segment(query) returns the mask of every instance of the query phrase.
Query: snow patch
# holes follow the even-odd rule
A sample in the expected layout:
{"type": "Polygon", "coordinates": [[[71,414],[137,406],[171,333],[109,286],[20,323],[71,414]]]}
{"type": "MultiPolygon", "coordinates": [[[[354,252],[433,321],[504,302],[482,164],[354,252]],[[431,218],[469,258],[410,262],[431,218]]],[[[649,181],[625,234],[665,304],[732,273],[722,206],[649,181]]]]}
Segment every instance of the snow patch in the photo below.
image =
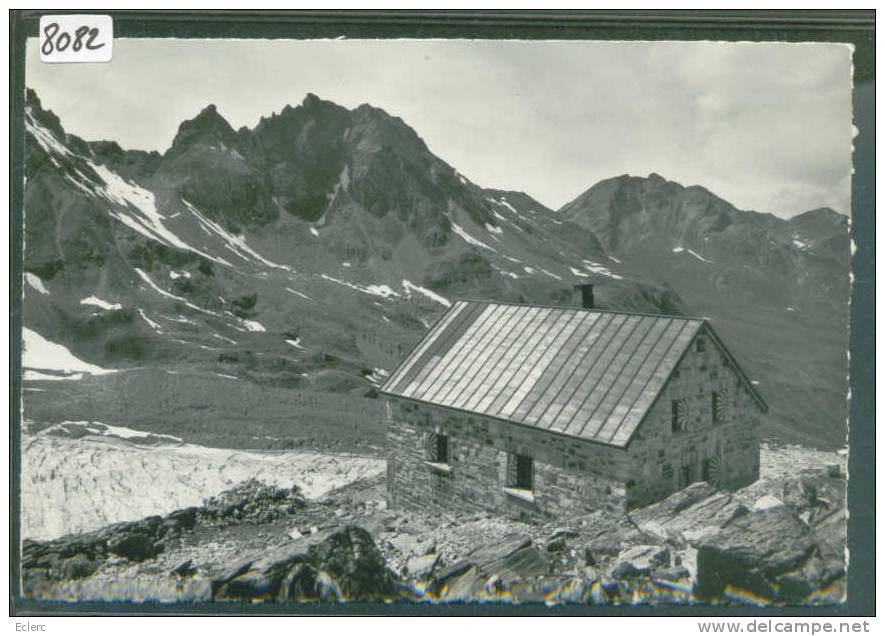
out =
{"type": "Polygon", "coordinates": [[[30,107],[27,107],[25,115],[25,123],[27,131],[30,132],[39,145],[46,151],[51,154],[56,154],[62,156],[67,156],[71,153],[53,134],[34,119],[30,107]]]}
{"type": "Polygon", "coordinates": [[[260,323],[256,321],[243,319],[242,323],[249,331],[256,332],[266,332],[265,327],[260,323]]]}
{"type": "Polygon", "coordinates": [[[294,340],[288,339],[285,340],[286,343],[298,349],[302,349],[302,350],[306,349],[301,345],[301,338],[298,338],[294,340]]]}
{"type": "Polygon", "coordinates": [[[562,277],[547,270],[540,267],[540,271],[546,275],[560,281],[562,280],[562,277]]]}
{"type": "Polygon", "coordinates": [[[503,234],[503,230],[500,226],[496,226],[486,222],[485,225],[486,230],[494,234],[499,234],[497,235],[503,234]]]}
{"type": "Polygon", "coordinates": [[[685,252],[704,262],[711,263],[714,262],[689,249],[679,246],[672,248],[672,253],[680,253],[685,252]]]}
{"type": "Polygon", "coordinates": [[[495,249],[483,242],[477,239],[468,233],[459,225],[453,221],[452,224],[453,231],[467,243],[490,251],[494,253],[498,253],[495,249]]]}
{"type": "Polygon", "coordinates": [[[451,302],[447,299],[437,294],[430,290],[417,285],[406,279],[402,280],[402,286],[408,295],[413,291],[417,292],[434,301],[439,303],[448,308],[452,306],[451,302]]]}
{"type": "Polygon", "coordinates": [[[148,274],[147,274],[139,268],[134,268],[139,277],[151,287],[155,291],[162,296],[183,303],[187,306],[195,310],[205,314],[218,316],[218,314],[209,310],[204,309],[190,302],[184,298],[168,292],[157,286],[148,274]]]}
{"type": "Polygon", "coordinates": [[[177,272],[171,269],[169,273],[171,279],[175,280],[179,278],[186,278],[191,279],[191,272],[177,272]]]}
{"type": "Polygon", "coordinates": [[[45,295],[49,295],[49,292],[44,285],[42,281],[39,277],[34,274],[29,272],[25,272],[24,277],[25,282],[31,287],[38,292],[45,295]]]}
{"type": "Polygon", "coordinates": [[[313,300],[311,297],[303,293],[293,289],[286,287],[286,291],[303,298],[309,300],[313,300]]]}
{"type": "Polygon", "coordinates": [[[160,325],[149,318],[146,314],[143,309],[139,308],[137,310],[142,319],[152,328],[158,333],[163,333],[160,325]]]}
{"type": "Polygon", "coordinates": [[[381,386],[385,381],[389,374],[389,373],[386,369],[375,367],[370,374],[365,375],[366,379],[372,384],[376,386],[381,386]]]}
{"type": "Polygon", "coordinates": [[[319,233],[317,229],[313,227],[310,227],[309,230],[312,235],[316,237],[319,237],[319,233]]]}
{"type": "Polygon", "coordinates": [[[218,224],[212,221],[199,212],[195,207],[183,198],[182,201],[187,208],[195,217],[205,230],[211,230],[225,242],[225,247],[230,251],[245,261],[257,262],[269,267],[293,273],[296,273],[291,267],[273,262],[267,259],[262,256],[248,245],[243,236],[231,234],[218,224]]]}
{"type": "Polygon", "coordinates": [[[587,260],[582,261],[585,269],[595,274],[606,276],[613,279],[620,280],[624,277],[614,273],[608,268],[598,263],[587,260]]]}
{"type": "Polygon", "coordinates": [[[81,300],[79,304],[94,306],[104,310],[118,310],[122,309],[122,305],[119,303],[110,303],[95,296],[91,296],[81,300]]]}
{"type": "Polygon", "coordinates": [[[379,296],[383,298],[397,297],[400,295],[386,284],[372,284],[363,286],[348,282],[325,274],[320,274],[321,278],[356,290],[367,294],[379,296]]]}
{"type": "MultiPolygon", "coordinates": [[[[23,341],[22,364],[24,368],[42,371],[54,371],[66,375],[70,375],[78,373],[88,373],[94,375],[100,375],[114,373],[114,370],[108,370],[81,360],[75,356],[64,346],[51,342],[36,332],[24,326],[22,332],[23,341]]],[[[30,377],[26,374],[25,379],[50,379],[44,378],[30,377]]],[[[58,379],[58,375],[49,375],[54,379],[58,379]]]]}

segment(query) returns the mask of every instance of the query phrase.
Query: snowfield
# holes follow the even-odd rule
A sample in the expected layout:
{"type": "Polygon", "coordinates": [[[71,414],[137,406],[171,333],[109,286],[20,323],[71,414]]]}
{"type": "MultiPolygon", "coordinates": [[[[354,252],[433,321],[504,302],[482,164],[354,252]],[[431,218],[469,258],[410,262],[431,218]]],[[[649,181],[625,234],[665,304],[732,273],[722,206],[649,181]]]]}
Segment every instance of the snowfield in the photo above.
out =
{"type": "Polygon", "coordinates": [[[147,434],[120,427],[110,427],[96,423],[87,423],[88,435],[76,439],[60,436],[56,426],[34,435],[25,433],[22,438],[21,529],[23,538],[50,539],[69,533],[93,530],[114,522],[134,520],[200,504],[204,498],[217,494],[237,483],[253,477],[268,484],[283,486],[299,485],[307,497],[316,498],[336,488],[384,473],[384,459],[345,454],[325,454],[301,451],[253,451],[210,448],[196,445],[171,443],[149,446],[137,442],[148,439],[147,434]]]}
{"type": "Polygon", "coordinates": [[[24,379],[78,379],[85,373],[99,375],[115,372],[83,361],[76,357],[66,347],[52,342],[27,327],[22,327],[23,341],[22,366],[24,370],[24,379]],[[41,373],[41,371],[51,371],[51,374],[41,373]]]}

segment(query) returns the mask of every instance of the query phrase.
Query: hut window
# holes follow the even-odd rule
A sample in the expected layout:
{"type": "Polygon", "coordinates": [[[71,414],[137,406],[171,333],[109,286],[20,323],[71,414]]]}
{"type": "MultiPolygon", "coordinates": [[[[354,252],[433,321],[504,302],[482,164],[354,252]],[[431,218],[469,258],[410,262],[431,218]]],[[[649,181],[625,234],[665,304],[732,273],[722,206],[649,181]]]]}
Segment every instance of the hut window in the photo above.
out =
{"type": "Polygon", "coordinates": [[[674,400],[671,401],[671,429],[673,433],[688,431],[688,400],[685,398],[674,400]]]}
{"type": "Polygon", "coordinates": [[[533,490],[533,459],[529,456],[517,454],[508,454],[507,479],[507,486],[511,488],[530,491],[533,490]]]}
{"type": "Polygon", "coordinates": [[[706,341],[705,339],[701,337],[696,340],[696,350],[698,353],[702,353],[706,351],[706,341]]]}
{"type": "Polygon", "coordinates": [[[437,433],[430,433],[427,442],[427,457],[430,462],[442,464],[449,464],[449,436],[437,433]]]}

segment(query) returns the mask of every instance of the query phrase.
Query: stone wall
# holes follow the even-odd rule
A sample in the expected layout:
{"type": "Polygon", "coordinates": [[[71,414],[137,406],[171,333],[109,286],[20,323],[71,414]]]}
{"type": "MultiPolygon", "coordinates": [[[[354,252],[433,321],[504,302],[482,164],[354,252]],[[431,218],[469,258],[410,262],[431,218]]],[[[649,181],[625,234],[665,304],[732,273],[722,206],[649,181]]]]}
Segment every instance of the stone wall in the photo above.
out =
{"type": "Polygon", "coordinates": [[[621,450],[493,419],[389,397],[387,430],[388,458],[388,503],[391,507],[435,509],[444,514],[456,507],[460,510],[487,510],[516,517],[559,516],[591,512],[597,510],[624,511],[626,502],[627,455],[621,450]],[[532,456],[534,465],[532,501],[507,488],[507,464],[510,453],[532,456]],[[432,432],[449,436],[449,464],[447,470],[429,462],[425,448],[426,439],[432,432]]]}
{"type": "Polygon", "coordinates": [[[757,480],[759,473],[759,442],[757,433],[763,413],[723,352],[711,337],[702,332],[702,350],[694,341],[668,384],[662,391],[625,450],[499,420],[396,398],[387,399],[388,497],[391,507],[432,507],[444,512],[455,506],[469,510],[490,510],[518,516],[579,514],[599,510],[619,511],[658,501],[692,482],[706,480],[721,489],[734,489],[757,480]],[[510,452],[534,458],[534,501],[525,501],[507,492],[507,463],[510,452]],[[446,471],[429,463],[424,445],[430,433],[446,434],[450,440],[450,463],[446,471]],[[680,401],[684,431],[672,432],[672,401],[680,401]],[[720,394],[718,421],[714,421],[713,392],[720,394]]]}
{"type": "Polygon", "coordinates": [[[710,482],[718,488],[733,489],[754,482],[759,476],[759,443],[757,431],[761,421],[762,411],[724,354],[716,345],[713,339],[702,332],[699,338],[703,340],[702,351],[698,350],[697,341],[693,342],[670,381],[661,393],[633,437],[627,449],[631,464],[637,468],[628,485],[628,506],[635,507],[656,501],[685,486],[680,481],[681,468],[690,467],[692,481],[702,481],[705,459],[709,462],[710,482]],[[672,400],[680,400],[687,408],[685,419],[687,430],[683,432],[672,432],[672,400]],[[714,422],[712,394],[715,390],[725,397],[726,407],[719,410],[723,421],[714,422]]]}

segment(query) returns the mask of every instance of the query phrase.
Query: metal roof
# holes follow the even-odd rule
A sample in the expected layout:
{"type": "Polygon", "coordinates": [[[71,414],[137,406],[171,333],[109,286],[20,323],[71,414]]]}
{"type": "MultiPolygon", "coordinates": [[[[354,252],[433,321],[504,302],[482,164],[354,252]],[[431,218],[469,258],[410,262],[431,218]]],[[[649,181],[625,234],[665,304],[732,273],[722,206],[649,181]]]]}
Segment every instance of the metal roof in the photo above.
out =
{"type": "MultiPolygon", "coordinates": [[[[704,325],[703,319],[594,310],[474,301],[457,301],[429,332],[388,379],[381,391],[391,395],[497,418],[615,446],[626,445],[696,334],[704,325]]],[[[743,376],[753,396],[761,400],[743,376]]]]}

